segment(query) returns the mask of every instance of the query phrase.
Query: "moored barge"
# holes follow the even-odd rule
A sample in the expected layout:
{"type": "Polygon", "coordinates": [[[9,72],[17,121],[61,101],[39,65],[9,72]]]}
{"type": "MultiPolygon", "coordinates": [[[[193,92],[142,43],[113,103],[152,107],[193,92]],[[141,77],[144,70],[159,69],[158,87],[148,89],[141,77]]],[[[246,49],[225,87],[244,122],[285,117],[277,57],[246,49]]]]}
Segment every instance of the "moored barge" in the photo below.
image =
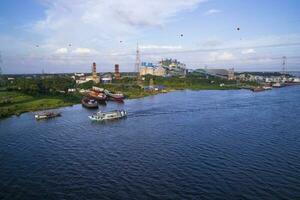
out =
{"type": "Polygon", "coordinates": [[[44,113],[35,114],[35,119],[37,120],[48,119],[61,116],[61,113],[57,112],[42,112],[44,113]]]}

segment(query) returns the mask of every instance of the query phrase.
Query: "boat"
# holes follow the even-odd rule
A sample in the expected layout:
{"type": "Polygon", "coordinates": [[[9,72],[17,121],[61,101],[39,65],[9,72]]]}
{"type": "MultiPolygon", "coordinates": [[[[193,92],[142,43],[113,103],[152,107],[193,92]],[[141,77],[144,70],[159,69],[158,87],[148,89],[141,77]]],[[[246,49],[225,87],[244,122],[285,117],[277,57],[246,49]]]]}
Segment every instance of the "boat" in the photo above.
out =
{"type": "Polygon", "coordinates": [[[88,98],[89,97],[85,97],[81,100],[82,106],[83,106],[87,108],[98,108],[98,102],[96,100],[88,98]]]}
{"type": "Polygon", "coordinates": [[[93,91],[98,92],[103,92],[105,90],[102,88],[98,88],[100,87],[93,86],[92,89],[93,91]]]}
{"type": "Polygon", "coordinates": [[[115,111],[105,112],[101,112],[101,111],[91,116],[88,117],[93,121],[103,121],[117,119],[125,118],[127,116],[127,112],[124,110],[113,110],[115,111]]]}
{"type": "Polygon", "coordinates": [[[48,119],[61,116],[61,113],[57,112],[42,112],[44,113],[40,113],[35,115],[35,119],[39,120],[44,119],[48,119]]]}
{"type": "Polygon", "coordinates": [[[270,86],[263,86],[263,89],[266,90],[272,90],[272,87],[270,86]]]}
{"type": "Polygon", "coordinates": [[[280,83],[278,82],[276,83],[275,83],[271,86],[275,88],[280,88],[284,86],[280,83]]]}
{"type": "Polygon", "coordinates": [[[261,92],[265,90],[263,87],[255,87],[251,89],[253,92],[261,92]]]}
{"type": "Polygon", "coordinates": [[[105,95],[111,100],[119,102],[124,102],[124,94],[120,93],[122,92],[113,93],[107,90],[104,90],[105,95]]]}
{"type": "Polygon", "coordinates": [[[104,93],[100,92],[92,91],[88,93],[88,97],[92,99],[96,100],[100,103],[105,103],[105,101],[107,98],[107,97],[104,93]]]}

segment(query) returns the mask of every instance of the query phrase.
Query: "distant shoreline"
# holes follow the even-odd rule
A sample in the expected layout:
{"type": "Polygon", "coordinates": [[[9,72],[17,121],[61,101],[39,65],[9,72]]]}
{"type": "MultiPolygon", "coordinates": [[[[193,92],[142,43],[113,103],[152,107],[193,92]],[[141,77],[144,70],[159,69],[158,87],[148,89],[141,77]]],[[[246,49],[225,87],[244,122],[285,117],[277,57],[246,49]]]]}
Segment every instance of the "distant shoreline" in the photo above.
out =
{"type": "MultiPolygon", "coordinates": [[[[6,97],[10,98],[12,102],[0,103],[0,119],[4,119],[13,116],[19,116],[24,113],[31,112],[35,112],[54,109],[71,106],[80,104],[80,99],[74,100],[69,100],[64,98],[60,96],[33,96],[19,92],[15,91],[0,91],[0,100],[6,97]]],[[[241,88],[231,88],[221,87],[219,88],[211,88],[195,89],[191,88],[169,89],[165,90],[164,92],[160,91],[155,91],[144,93],[138,94],[134,94],[125,99],[127,100],[137,99],[144,98],[150,96],[154,96],[159,94],[163,94],[176,91],[187,90],[197,91],[210,90],[236,90],[241,88]]]]}
{"type": "MultiPolygon", "coordinates": [[[[0,91],[0,99],[6,96],[12,97],[14,102],[10,104],[11,103],[4,104],[0,102],[0,119],[8,118],[14,116],[19,116],[24,113],[31,112],[37,112],[41,111],[46,110],[56,109],[80,104],[80,99],[72,100],[59,96],[39,96],[37,97],[28,95],[20,92],[12,91],[0,91]]],[[[166,89],[164,92],[160,91],[154,91],[140,94],[136,95],[136,94],[130,96],[125,100],[139,99],[160,94],[163,94],[171,92],[188,90],[193,91],[205,91],[214,90],[218,91],[227,90],[239,90],[247,88],[229,87],[223,87],[215,88],[199,88],[198,89],[192,88],[166,89]]]]}

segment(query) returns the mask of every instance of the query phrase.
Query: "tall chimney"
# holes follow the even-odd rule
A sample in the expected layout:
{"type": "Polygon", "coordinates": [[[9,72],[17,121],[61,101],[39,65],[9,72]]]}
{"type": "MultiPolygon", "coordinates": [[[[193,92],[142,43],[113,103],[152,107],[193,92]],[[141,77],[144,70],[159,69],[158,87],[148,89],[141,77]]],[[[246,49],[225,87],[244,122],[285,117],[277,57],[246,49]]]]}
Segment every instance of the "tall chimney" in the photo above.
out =
{"type": "Polygon", "coordinates": [[[96,63],[94,62],[92,66],[92,75],[95,76],[96,74],[96,63]]]}
{"type": "Polygon", "coordinates": [[[96,69],[96,65],[95,61],[92,65],[92,74],[93,80],[95,83],[99,83],[100,81],[100,75],[98,78],[97,74],[96,69]]]}
{"type": "Polygon", "coordinates": [[[119,64],[115,64],[115,74],[114,75],[116,80],[119,80],[121,78],[119,70],[119,64]]]}

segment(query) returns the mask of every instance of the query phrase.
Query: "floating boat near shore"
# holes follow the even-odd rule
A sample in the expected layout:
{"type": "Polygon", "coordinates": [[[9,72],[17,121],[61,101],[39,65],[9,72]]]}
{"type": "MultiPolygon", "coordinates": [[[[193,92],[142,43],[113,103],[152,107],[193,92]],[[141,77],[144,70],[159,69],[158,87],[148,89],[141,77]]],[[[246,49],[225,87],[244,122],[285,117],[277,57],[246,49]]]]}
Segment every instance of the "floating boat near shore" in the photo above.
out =
{"type": "Polygon", "coordinates": [[[263,89],[266,90],[272,90],[272,87],[270,86],[263,86],[263,89]]]}
{"type": "Polygon", "coordinates": [[[44,113],[40,113],[35,115],[35,119],[39,120],[44,119],[48,119],[61,116],[61,113],[57,112],[42,112],[44,113]]]}
{"type": "Polygon", "coordinates": [[[272,86],[272,87],[276,88],[280,88],[285,86],[280,83],[274,83],[272,86]]]}
{"type": "Polygon", "coordinates": [[[251,89],[253,92],[261,92],[265,90],[263,87],[255,87],[251,89]]]}
{"type": "Polygon", "coordinates": [[[120,92],[116,93],[111,93],[110,91],[106,90],[104,90],[105,95],[111,100],[119,102],[123,102],[124,100],[124,95],[121,93],[120,92]]]}
{"type": "Polygon", "coordinates": [[[96,100],[100,103],[105,103],[105,101],[107,98],[107,97],[104,93],[100,92],[90,91],[92,92],[88,93],[88,97],[92,99],[96,100]]]}
{"type": "Polygon", "coordinates": [[[89,97],[85,97],[81,100],[82,106],[83,106],[87,108],[98,108],[98,102],[96,100],[88,98],[89,97]]]}
{"type": "Polygon", "coordinates": [[[88,117],[93,121],[103,121],[117,119],[125,118],[127,116],[127,112],[124,110],[114,110],[116,111],[105,112],[101,112],[101,111],[91,116],[88,117]]]}

